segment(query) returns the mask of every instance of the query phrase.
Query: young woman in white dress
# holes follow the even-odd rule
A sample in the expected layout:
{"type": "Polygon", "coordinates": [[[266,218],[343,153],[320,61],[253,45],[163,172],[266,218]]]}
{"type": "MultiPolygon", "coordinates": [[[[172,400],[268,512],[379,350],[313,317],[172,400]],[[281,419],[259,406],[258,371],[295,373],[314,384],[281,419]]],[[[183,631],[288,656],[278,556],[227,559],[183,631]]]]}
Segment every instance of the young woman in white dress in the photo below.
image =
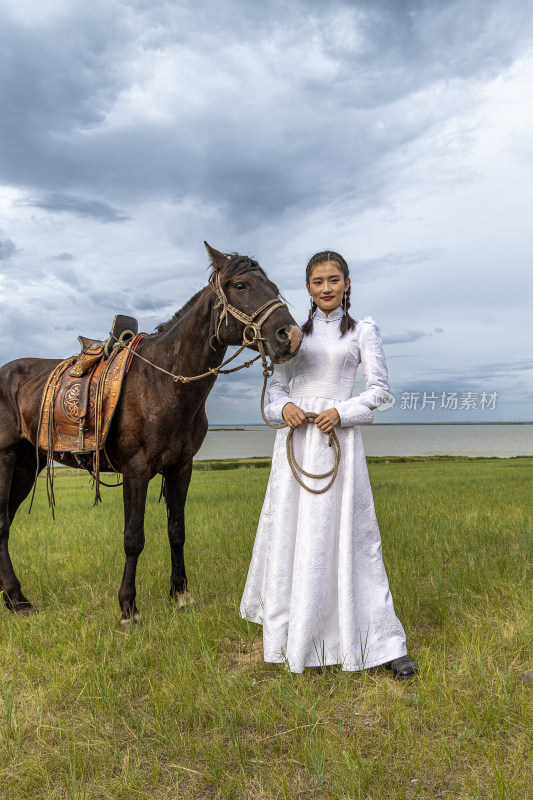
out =
{"type": "MultiPolygon", "coordinates": [[[[405,633],[395,613],[382,558],[380,537],[359,426],[373,423],[372,409],[381,404],[388,393],[388,376],[379,330],[370,316],[356,321],[347,313],[350,306],[350,281],[347,263],[338,253],[327,251],[315,254],[307,264],[306,283],[311,299],[311,309],[299,354],[288,363],[276,366],[264,412],[271,423],[288,425],[277,432],[270,475],[241,606],[241,617],[263,625],[264,661],[285,664],[292,672],[301,672],[307,667],[341,664],[344,670],[359,670],[385,664],[397,678],[410,678],[419,670],[407,655],[405,633]],[[322,474],[332,465],[333,455],[326,435],[335,428],[342,449],[339,470],[334,485],[323,494],[311,494],[294,479],[286,454],[286,439],[290,429],[294,430],[295,461],[309,473],[322,474]],[[356,370],[361,363],[367,387],[358,397],[351,397],[356,370]],[[308,419],[306,412],[319,413],[315,419],[308,419]]],[[[328,481],[303,478],[315,488],[322,488],[328,481]]]]}

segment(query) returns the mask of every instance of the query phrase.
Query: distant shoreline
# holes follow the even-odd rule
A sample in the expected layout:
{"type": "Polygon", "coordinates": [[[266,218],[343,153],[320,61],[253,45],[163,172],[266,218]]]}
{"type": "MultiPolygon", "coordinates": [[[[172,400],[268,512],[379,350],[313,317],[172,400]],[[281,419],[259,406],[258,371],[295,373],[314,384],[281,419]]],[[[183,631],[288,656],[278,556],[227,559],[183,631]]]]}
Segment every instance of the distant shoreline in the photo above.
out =
{"type": "MultiPolygon", "coordinates": [[[[392,423],[374,422],[372,427],[383,426],[389,427],[406,426],[457,426],[461,425],[468,426],[484,426],[503,425],[507,426],[522,425],[532,425],[533,421],[509,422],[473,422],[463,421],[461,422],[396,422],[392,423]]],[[[257,423],[223,424],[213,424],[209,426],[209,431],[244,431],[248,428],[253,427],[259,427],[267,430],[269,426],[263,423],[255,422],[257,423]]]]}
{"type": "MultiPolygon", "coordinates": [[[[460,456],[435,455],[431,456],[367,456],[366,461],[370,464],[388,464],[434,462],[485,462],[491,462],[510,461],[520,459],[532,462],[533,456],[510,456],[506,457],[496,456],[460,456]]],[[[239,469],[269,469],[271,465],[271,457],[257,457],[198,460],[193,460],[193,471],[225,471],[239,469]]],[[[85,476],[89,474],[85,469],[68,467],[64,465],[55,463],[56,477],[85,476]]],[[[37,477],[39,481],[46,480],[44,472],[37,477]]],[[[118,473],[102,473],[110,476],[118,473]]]]}

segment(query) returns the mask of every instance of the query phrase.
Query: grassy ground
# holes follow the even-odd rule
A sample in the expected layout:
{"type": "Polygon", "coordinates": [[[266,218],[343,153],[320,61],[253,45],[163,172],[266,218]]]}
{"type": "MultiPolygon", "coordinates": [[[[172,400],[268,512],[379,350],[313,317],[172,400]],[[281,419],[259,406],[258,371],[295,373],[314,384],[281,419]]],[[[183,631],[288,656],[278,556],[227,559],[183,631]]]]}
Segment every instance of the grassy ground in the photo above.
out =
{"type": "Polygon", "coordinates": [[[32,515],[18,514],[11,539],[12,556],[25,591],[41,611],[28,618],[16,618],[0,609],[0,796],[2,800],[151,798],[321,798],[521,800],[532,797],[532,688],[522,677],[533,665],[533,615],[531,585],[531,551],[533,458],[501,461],[420,461],[369,464],[387,566],[397,613],[407,630],[410,652],[421,666],[421,677],[406,683],[395,682],[383,668],[356,675],[331,668],[294,675],[262,661],[260,628],[239,620],[238,609],[268,472],[264,468],[195,472],[189,497],[187,559],[190,588],[198,603],[195,611],[178,612],[167,597],[169,558],[162,507],[157,504],[159,487],[154,481],[148,501],[146,548],[139,565],[138,586],[142,624],[130,635],[119,632],[116,595],[123,567],[120,490],[105,490],[103,507],[94,508],[86,476],[66,475],[56,480],[56,523],[50,519],[42,483],[32,515]]]}

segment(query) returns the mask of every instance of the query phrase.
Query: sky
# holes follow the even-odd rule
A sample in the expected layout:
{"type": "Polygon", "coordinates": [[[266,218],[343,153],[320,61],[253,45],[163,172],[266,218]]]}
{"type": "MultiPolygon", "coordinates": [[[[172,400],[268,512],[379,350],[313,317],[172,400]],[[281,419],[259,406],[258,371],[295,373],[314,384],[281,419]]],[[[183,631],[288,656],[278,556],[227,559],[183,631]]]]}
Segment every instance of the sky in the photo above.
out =
{"type": "MultiPolygon", "coordinates": [[[[384,340],[394,404],[375,416],[377,422],[466,422],[532,421],[533,416],[532,287],[533,129],[533,17],[524,0],[379,0],[281,2],[277,0],[128,0],[0,0],[0,363],[26,356],[63,358],[78,350],[77,334],[102,339],[116,312],[136,315],[141,329],[150,332],[206,284],[209,271],[204,239],[219,250],[253,255],[281,288],[295,318],[303,323],[309,308],[304,266],[315,251],[334,248],[348,260],[352,282],[352,315],[376,319],[384,340]]],[[[259,422],[260,368],[218,379],[207,403],[210,423],[259,422]]]]}

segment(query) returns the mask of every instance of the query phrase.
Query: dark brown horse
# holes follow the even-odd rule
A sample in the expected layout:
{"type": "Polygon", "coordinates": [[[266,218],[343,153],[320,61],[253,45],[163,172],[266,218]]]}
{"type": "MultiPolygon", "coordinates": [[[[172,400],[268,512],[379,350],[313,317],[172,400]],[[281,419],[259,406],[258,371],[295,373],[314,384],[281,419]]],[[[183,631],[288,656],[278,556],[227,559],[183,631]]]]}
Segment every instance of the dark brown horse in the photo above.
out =
{"type": "MultiPolygon", "coordinates": [[[[108,436],[106,448],[112,463],[123,475],[125,568],[118,596],[121,610],[121,624],[126,625],[138,619],[135,581],[137,561],[144,547],[144,515],[148,483],[158,472],[164,477],[171,559],[170,593],[182,606],[189,602],[183,550],[185,537],[184,508],[194,458],[209,428],[204,404],[216,378],[215,373],[194,383],[178,383],[138,358],[133,358],[108,436]]],[[[245,334],[247,318],[278,297],[278,290],[255,261],[238,255],[227,256],[207,246],[213,269],[209,286],[199,292],[170,320],[141,341],[137,353],[170,372],[186,376],[197,375],[219,366],[229,345],[250,344],[250,330],[245,334]]],[[[42,469],[45,463],[45,453],[39,453],[36,466],[36,444],[41,397],[46,379],[59,361],[24,357],[0,368],[0,588],[8,608],[19,613],[28,613],[31,607],[14,572],[8,549],[9,530],[17,509],[31,489],[37,469],[42,469]]],[[[269,355],[275,360],[285,360],[297,351],[302,336],[286,306],[279,304],[262,324],[260,332],[269,355]]],[[[78,466],[72,455],[66,454],[62,460],[66,465],[78,466]]]]}

